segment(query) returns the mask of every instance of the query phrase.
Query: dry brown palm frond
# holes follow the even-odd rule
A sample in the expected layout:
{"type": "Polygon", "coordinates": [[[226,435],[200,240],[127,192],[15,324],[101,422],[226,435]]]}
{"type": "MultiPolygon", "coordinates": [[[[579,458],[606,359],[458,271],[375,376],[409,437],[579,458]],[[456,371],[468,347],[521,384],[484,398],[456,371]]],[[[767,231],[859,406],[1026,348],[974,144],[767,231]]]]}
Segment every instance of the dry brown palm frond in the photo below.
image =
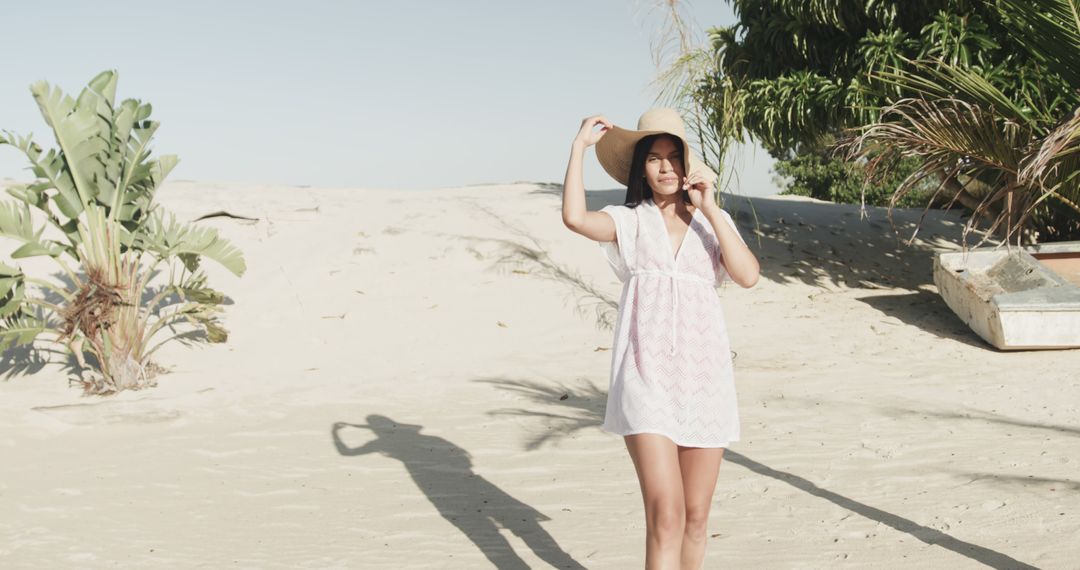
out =
{"type": "Polygon", "coordinates": [[[701,39],[701,33],[688,13],[689,3],[685,0],[653,0],[649,5],[648,16],[660,13],[660,23],[653,28],[650,49],[657,75],[652,84],[657,94],[656,100],[658,104],[677,108],[687,119],[700,142],[702,132],[698,125],[706,123],[692,94],[699,81],[713,69],[712,58],[701,39]]]}
{"type": "Polygon", "coordinates": [[[684,55],[693,51],[700,45],[700,34],[688,12],[691,4],[686,0],[653,0],[646,2],[648,8],[645,18],[652,18],[658,13],[661,22],[653,28],[653,36],[650,41],[650,49],[655,66],[660,69],[666,68],[670,62],[678,59],[684,55]]]}
{"type": "Polygon", "coordinates": [[[967,202],[974,212],[964,229],[964,244],[980,218],[988,218],[990,222],[981,244],[998,232],[1008,241],[1028,220],[1037,198],[1037,187],[1020,178],[1021,166],[1035,146],[1035,134],[1031,128],[979,105],[956,99],[927,100],[920,98],[906,98],[883,109],[878,122],[863,128],[861,133],[841,142],[840,149],[852,160],[866,159],[868,177],[879,179],[888,163],[869,159],[870,151],[886,148],[896,155],[918,157],[924,163],[900,184],[890,203],[890,211],[903,196],[928,177],[937,176],[941,182],[934,198],[948,185],[959,186],[950,202],[950,206],[964,193],[971,194],[970,187],[983,185],[990,190],[974,193],[978,203],[967,202]]]}
{"type": "Polygon", "coordinates": [[[1071,116],[1052,130],[1024,163],[1019,173],[1020,182],[1038,186],[1044,191],[1039,201],[1052,197],[1080,213],[1080,207],[1075,202],[1080,199],[1080,135],[1080,107],[1071,116]]]}
{"type": "Polygon", "coordinates": [[[950,162],[966,161],[973,168],[988,168],[1007,171],[1017,176],[1020,163],[1032,139],[1032,130],[1013,121],[1002,118],[993,111],[958,99],[927,100],[908,98],[882,109],[880,122],[867,126],[856,142],[860,147],[871,143],[880,143],[896,149],[904,156],[919,156],[929,161],[950,162]]]}
{"type": "Polygon", "coordinates": [[[64,321],[60,338],[61,342],[77,333],[84,335],[88,338],[95,338],[101,332],[109,329],[115,323],[117,308],[130,304],[124,298],[123,293],[128,289],[125,284],[112,283],[107,279],[106,270],[94,267],[89,269],[86,280],[77,292],[72,302],[61,309],[60,314],[64,321]]]}

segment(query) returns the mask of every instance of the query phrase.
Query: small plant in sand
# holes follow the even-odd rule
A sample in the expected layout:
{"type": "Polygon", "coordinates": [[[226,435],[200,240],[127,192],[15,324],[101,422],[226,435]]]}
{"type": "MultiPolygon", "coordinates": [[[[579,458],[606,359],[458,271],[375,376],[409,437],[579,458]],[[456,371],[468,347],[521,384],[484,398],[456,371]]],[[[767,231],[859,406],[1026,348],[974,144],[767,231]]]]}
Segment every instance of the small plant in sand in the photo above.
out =
{"type": "Polygon", "coordinates": [[[42,256],[53,259],[60,269],[51,279],[31,277],[15,264],[0,263],[0,349],[32,344],[37,339],[58,343],[70,351],[80,366],[80,381],[88,393],[102,394],[154,385],[154,369],[149,357],[166,342],[179,338],[203,338],[210,342],[224,342],[228,336],[216,318],[225,297],[207,286],[206,275],[200,268],[201,258],[214,260],[238,276],[246,270],[242,253],[212,229],[179,223],[154,203],[154,193],[178,160],[170,154],[150,160],[150,141],[159,124],[149,120],[151,106],[130,98],[114,105],[118,74],[109,70],[94,77],[75,100],[44,81],[33,84],[30,89],[59,147],[45,151],[29,137],[0,131],[0,142],[21,150],[29,159],[35,182],[6,189],[17,201],[0,201],[0,236],[18,245],[10,255],[13,260],[42,256]],[[150,281],[168,271],[165,283],[151,287],[150,281]]]}

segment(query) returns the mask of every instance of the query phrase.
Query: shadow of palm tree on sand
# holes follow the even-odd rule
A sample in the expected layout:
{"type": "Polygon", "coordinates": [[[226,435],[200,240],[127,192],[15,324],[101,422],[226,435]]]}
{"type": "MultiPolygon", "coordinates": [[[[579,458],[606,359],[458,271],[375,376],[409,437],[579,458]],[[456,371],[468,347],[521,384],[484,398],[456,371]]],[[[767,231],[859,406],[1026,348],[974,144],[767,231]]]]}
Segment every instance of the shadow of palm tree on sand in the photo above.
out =
{"type": "MultiPolygon", "coordinates": [[[[606,393],[597,389],[586,379],[579,380],[578,385],[553,384],[520,379],[494,378],[481,378],[473,381],[485,383],[526,396],[537,406],[528,408],[507,408],[490,411],[490,415],[515,415],[538,418],[548,423],[549,432],[526,443],[525,450],[533,450],[553,440],[602,423],[606,393]],[[566,412],[557,411],[559,407],[570,409],[566,412]]],[[[995,550],[956,538],[946,533],[821,487],[806,478],[770,467],[736,451],[727,448],[723,458],[756,474],[785,483],[803,492],[831,503],[873,521],[878,522],[927,544],[937,546],[996,569],[1032,569],[1036,568],[995,550]]]]}

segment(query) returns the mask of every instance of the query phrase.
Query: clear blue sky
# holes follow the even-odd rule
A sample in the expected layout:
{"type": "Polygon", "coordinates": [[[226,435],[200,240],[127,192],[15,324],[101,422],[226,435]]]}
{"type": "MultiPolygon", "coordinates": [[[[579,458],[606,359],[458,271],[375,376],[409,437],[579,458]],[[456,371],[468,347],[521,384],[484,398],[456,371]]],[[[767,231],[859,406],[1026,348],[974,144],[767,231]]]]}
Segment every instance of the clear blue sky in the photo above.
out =
{"type": "MultiPolygon", "coordinates": [[[[618,125],[633,128],[640,113],[655,103],[650,42],[662,13],[649,0],[469,1],[203,1],[166,2],[158,0],[85,2],[65,1],[43,3],[21,2],[5,6],[3,39],[7,53],[0,62],[0,128],[34,134],[41,145],[52,146],[52,140],[27,87],[42,78],[75,95],[98,70],[119,70],[119,97],[150,101],[160,126],[154,152],[178,154],[182,162],[169,178],[274,184],[412,189],[498,182],[562,180],[571,140],[584,116],[602,112],[618,125]]],[[[759,150],[741,163],[742,194],[773,194],[767,155],[759,150]]],[[[702,27],[733,22],[731,8],[724,2],[699,0],[688,5],[688,11],[702,27]]],[[[28,179],[25,157],[9,147],[0,147],[0,178],[28,179]]],[[[587,189],[618,187],[600,168],[590,150],[585,175],[587,189]]]]}

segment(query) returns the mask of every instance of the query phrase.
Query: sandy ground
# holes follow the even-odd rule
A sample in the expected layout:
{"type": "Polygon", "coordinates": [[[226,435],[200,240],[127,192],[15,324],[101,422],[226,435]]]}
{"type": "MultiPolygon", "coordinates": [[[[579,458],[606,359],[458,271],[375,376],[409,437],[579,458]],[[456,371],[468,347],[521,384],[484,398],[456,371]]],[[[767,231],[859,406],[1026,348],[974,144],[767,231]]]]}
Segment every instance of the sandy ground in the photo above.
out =
{"type": "MultiPolygon", "coordinates": [[[[184,220],[221,209],[259,221],[206,220],[244,250],[250,270],[241,279],[211,265],[211,285],[229,294],[227,345],[170,345],[157,360],[170,370],[153,389],[91,399],[68,385],[67,358],[44,351],[9,351],[0,367],[0,567],[339,568],[641,568],[644,554],[644,518],[637,480],[621,438],[600,431],[610,364],[611,326],[621,286],[594,244],[562,227],[558,186],[525,184],[414,191],[254,187],[176,181],[160,191],[158,200],[184,220]]],[[[1080,351],[999,353],[985,345],[950,312],[935,292],[930,273],[933,250],[956,248],[958,218],[934,212],[911,247],[900,245],[881,209],[860,220],[857,208],[794,198],[731,199],[725,204],[762,261],[763,279],[753,289],[721,288],[735,359],[744,439],[728,449],[711,514],[706,568],[1080,568],[1080,351]]],[[[590,209],[621,201],[622,191],[589,192],[590,209]]],[[[896,218],[905,236],[919,212],[903,211],[896,218]]]]}

